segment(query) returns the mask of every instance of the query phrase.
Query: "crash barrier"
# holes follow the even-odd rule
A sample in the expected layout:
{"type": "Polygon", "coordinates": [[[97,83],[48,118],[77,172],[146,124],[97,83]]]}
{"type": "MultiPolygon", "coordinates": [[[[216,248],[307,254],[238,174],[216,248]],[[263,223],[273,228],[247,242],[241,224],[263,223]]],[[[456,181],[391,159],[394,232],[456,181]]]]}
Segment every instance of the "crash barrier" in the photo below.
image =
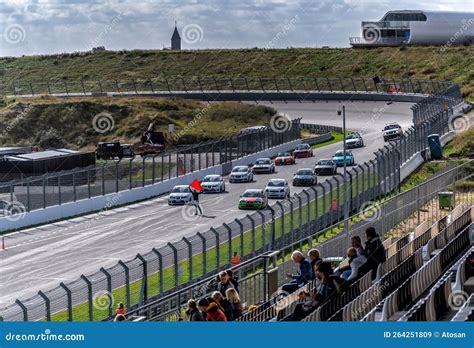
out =
{"type": "MultiPolygon", "coordinates": [[[[12,211],[21,211],[26,215],[31,212],[51,207],[61,206],[82,201],[90,202],[91,198],[104,196],[95,210],[108,209],[114,206],[148,198],[171,190],[170,183],[186,176],[199,175],[200,171],[206,174],[226,174],[233,166],[243,162],[252,164],[253,154],[263,154],[267,150],[276,149],[282,151],[292,150],[300,136],[300,119],[286,120],[288,128],[284,133],[269,126],[254,130],[245,130],[238,134],[219,139],[168,151],[161,154],[109,162],[88,167],[48,174],[0,184],[0,192],[3,200],[9,202],[12,211]],[[147,188],[148,195],[135,197],[125,192],[140,188],[147,188]],[[285,144],[294,144],[286,149],[285,144]]],[[[29,225],[19,219],[9,219],[0,229],[5,230],[29,225]]],[[[94,209],[83,210],[78,203],[76,215],[94,211],[94,209]]],[[[75,208],[73,204],[71,215],[62,214],[56,218],[73,217],[75,208]]],[[[31,221],[36,224],[46,221],[31,221]]],[[[322,136],[323,142],[328,136],[322,136]]],[[[53,216],[53,213],[42,214],[53,216]]]]}
{"type": "Polygon", "coordinates": [[[334,132],[342,133],[343,130],[342,127],[339,127],[327,125],[312,124],[300,123],[300,125],[301,129],[309,131],[311,133],[319,134],[323,134],[327,133],[334,132]]]}
{"type": "Polygon", "coordinates": [[[448,228],[441,234],[446,241],[450,240],[449,243],[442,247],[439,253],[434,256],[415,273],[391,294],[386,299],[383,306],[381,320],[385,321],[397,319],[398,313],[408,307],[426,291],[441,275],[455,258],[468,247],[471,245],[470,234],[470,227],[468,226],[458,234],[452,229],[448,228]],[[451,239],[447,232],[452,231],[454,239],[451,239]]]}
{"type": "Polygon", "coordinates": [[[326,133],[324,134],[312,137],[307,138],[303,138],[301,141],[303,143],[311,145],[321,144],[322,143],[333,139],[333,137],[331,133],[326,133]]]}
{"type": "Polygon", "coordinates": [[[298,95],[300,99],[305,99],[305,92],[356,92],[380,94],[384,93],[395,96],[402,94],[434,94],[442,92],[453,85],[451,82],[405,78],[377,78],[353,77],[347,78],[337,77],[333,78],[317,77],[239,77],[223,78],[204,76],[200,76],[177,78],[161,76],[148,79],[119,80],[83,79],[77,80],[21,81],[17,80],[13,83],[0,84],[0,95],[31,96],[38,95],[73,96],[80,95],[84,96],[157,95],[179,96],[184,97],[201,92],[203,96],[213,94],[213,100],[229,100],[229,94],[258,92],[268,94],[272,92],[279,92],[274,95],[276,99],[284,93],[298,95]]]}
{"type": "Polygon", "coordinates": [[[468,298],[455,315],[452,319],[451,321],[474,321],[474,293],[468,297],[468,298]]]}
{"type": "MultiPolygon", "coordinates": [[[[439,221],[437,221],[424,231],[415,232],[413,239],[398,252],[378,266],[376,282],[366,291],[342,309],[342,320],[346,321],[369,320],[375,319],[376,306],[393,291],[397,288],[399,284],[405,280],[423,265],[423,253],[422,248],[430,240],[439,234],[439,221]]],[[[449,229],[460,230],[472,221],[471,212],[471,208],[469,208],[458,218],[450,225],[449,229]]]]}
{"type": "MultiPolygon", "coordinates": [[[[108,318],[108,310],[98,311],[93,309],[94,294],[111,290],[133,288],[136,293],[125,291],[124,300],[128,308],[150,302],[150,308],[156,305],[156,299],[174,292],[178,298],[174,306],[179,309],[182,305],[179,289],[219,270],[229,266],[234,250],[245,260],[271,250],[277,250],[308,237],[317,235],[323,238],[341,228],[337,223],[347,214],[374,206],[376,200],[385,197],[400,186],[400,167],[404,158],[408,158],[427,147],[427,140],[422,137],[432,133],[444,134],[448,129],[448,122],[453,110],[449,109],[435,115],[424,123],[404,133],[401,139],[393,141],[377,152],[375,159],[354,167],[347,172],[348,183],[344,184],[343,176],[339,174],[286,200],[279,202],[265,210],[254,213],[203,233],[171,243],[125,262],[120,261],[117,265],[89,276],[84,275],[78,280],[38,295],[26,301],[17,300],[15,304],[2,311],[8,320],[47,320],[55,314],[68,311],[67,320],[74,320],[75,306],[89,302],[89,308],[82,320],[102,320],[108,318]],[[149,276],[154,279],[154,286],[141,286],[138,290],[136,284],[147,284],[149,276]],[[200,267],[192,267],[197,263],[200,267]]],[[[465,171],[469,172],[471,162],[431,180],[417,188],[418,192],[410,190],[405,194],[398,196],[399,201],[388,200],[387,204],[393,204],[391,213],[385,202],[380,206],[387,218],[375,220],[376,228],[384,233],[398,224],[432,198],[439,190],[461,178],[466,178],[465,171]]],[[[323,252],[330,257],[343,255],[350,235],[346,234],[340,234],[321,245],[323,252]]],[[[363,229],[358,229],[357,233],[361,234],[363,229]]]]}
{"type": "Polygon", "coordinates": [[[443,275],[429,291],[429,294],[420,300],[406,313],[397,321],[435,321],[439,319],[441,315],[451,310],[455,306],[460,307],[459,301],[466,300],[463,297],[465,293],[457,290],[452,291],[452,277],[454,274],[465,273],[460,269],[465,267],[466,261],[470,260],[474,255],[474,246],[469,251],[460,257],[456,264],[443,275]]]}

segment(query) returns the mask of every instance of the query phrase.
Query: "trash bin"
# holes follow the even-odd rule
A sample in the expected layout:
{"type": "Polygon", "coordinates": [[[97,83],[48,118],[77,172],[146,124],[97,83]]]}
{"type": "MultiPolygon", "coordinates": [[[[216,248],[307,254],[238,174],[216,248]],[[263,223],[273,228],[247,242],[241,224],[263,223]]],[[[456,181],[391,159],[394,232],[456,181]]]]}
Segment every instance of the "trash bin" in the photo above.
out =
{"type": "Polygon", "coordinates": [[[440,142],[440,138],[439,134],[432,134],[428,136],[428,142],[432,160],[433,159],[441,159],[443,155],[442,152],[442,147],[440,142]]]}
{"type": "Polygon", "coordinates": [[[438,193],[439,203],[439,207],[442,209],[453,209],[455,204],[455,197],[454,192],[440,192],[438,193]]]}

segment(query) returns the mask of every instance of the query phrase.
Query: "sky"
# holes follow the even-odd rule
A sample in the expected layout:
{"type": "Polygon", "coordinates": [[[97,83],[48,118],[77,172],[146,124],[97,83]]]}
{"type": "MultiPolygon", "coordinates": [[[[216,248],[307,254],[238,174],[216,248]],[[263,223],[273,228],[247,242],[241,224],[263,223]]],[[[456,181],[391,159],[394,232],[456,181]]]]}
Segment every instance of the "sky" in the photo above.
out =
{"type": "Polygon", "coordinates": [[[160,49],[170,46],[170,39],[176,20],[182,37],[182,49],[230,48],[251,48],[322,47],[349,47],[349,36],[360,36],[360,21],[365,20],[379,20],[386,11],[398,9],[448,10],[453,11],[474,11],[474,0],[451,1],[437,0],[428,1],[386,0],[373,1],[355,0],[209,0],[205,1],[191,0],[105,0],[101,1],[73,0],[0,0],[0,56],[14,56],[48,54],[89,50],[93,47],[102,46],[109,50],[160,49]]]}

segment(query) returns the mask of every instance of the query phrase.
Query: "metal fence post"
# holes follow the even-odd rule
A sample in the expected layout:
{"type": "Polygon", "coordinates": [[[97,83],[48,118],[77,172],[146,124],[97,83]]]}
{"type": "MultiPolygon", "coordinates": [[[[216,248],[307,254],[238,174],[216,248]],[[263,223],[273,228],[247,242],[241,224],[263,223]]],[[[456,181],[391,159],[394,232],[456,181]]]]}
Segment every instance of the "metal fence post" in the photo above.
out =
{"type": "Polygon", "coordinates": [[[171,249],[173,253],[174,271],[174,278],[175,288],[178,288],[179,284],[179,272],[178,255],[178,251],[176,247],[170,242],[167,243],[167,244],[171,249]]]}
{"type": "Polygon", "coordinates": [[[51,312],[50,299],[45,295],[43,291],[39,290],[41,291],[38,291],[38,295],[43,299],[45,303],[46,313],[46,321],[50,322],[51,320],[51,312]]]}
{"type": "Polygon", "coordinates": [[[302,200],[300,195],[298,194],[293,195],[297,198],[298,202],[299,219],[299,228],[301,231],[302,223],[302,200]]]}
{"type": "Polygon", "coordinates": [[[244,251],[245,253],[244,244],[244,230],[242,222],[238,219],[236,218],[234,221],[239,225],[240,245],[240,255],[242,259],[245,256],[244,251]]]}
{"type": "Polygon", "coordinates": [[[16,299],[15,304],[16,304],[22,309],[23,315],[23,319],[26,323],[28,320],[28,311],[25,305],[18,299],[16,299]]]}
{"type": "Polygon", "coordinates": [[[109,296],[110,297],[108,303],[109,303],[108,310],[108,316],[111,317],[113,316],[113,312],[112,309],[113,303],[112,298],[113,300],[112,287],[112,280],[111,275],[105,268],[101,267],[100,271],[104,274],[107,280],[107,296],[109,296]]]}
{"type": "Polygon", "coordinates": [[[311,220],[310,209],[310,195],[306,190],[302,190],[301,193],[302,193],[306,196],[307,200],[307,219],[306,224],[309,224],[311,220]]]}
{"type": "Polygon", "coordinates": [[[269,204],[268,207],[269,211],[270,209],[271,215],[271,250],[275,250],[276,246],[276,242],[275,227],[275,211],[269,204]]]}
{"type": "Polygon", "coordinates": [[[248,214],[245,216],[250,220],[251,224],[252,243],[252,256],[254,256],[256,251],[256,237],[255,224],[255,220],[248,214]]]}
{"type": "Polygon", "coordinates": [[[232,248],[232,229],[227,225],[229,224],[223,223],[224,228],[227,230],[228,234],[228,242],[229,248],[228,253],[229,259],[229,263],[231,263],[231,260],[233,255],[232,248]]]}
{"type": "Polygon", "coordinates": [[[199,232],[197,232],[197,236],[201,239],[202,243],[202,247],[203,263],[202,261],[203,269],[203,275],[207,274],[207,264],[206,259],[207,261],[206,254],[206,238],[199,232]]]}
{"type": "Polygon", "coordinates": [[[314,204],[315,205],[314,210],[315,215],[314,220],[315,221],[317,221],[318,213],[318,193],[316,188],[312,186],[311,185],[310,190],[313,191],[315,197],[314,204]]]}
{"type": "Polygon", "coordinates": [[[143,272],[140,298],[139,303],[146,303],[148,299],[148,267],[147,262],[139,252],[136,256],[136,258],[142,262],[143,270],[143,272]]]}
{"type": "Polygon", "coordinates": [[[193,277],[193,264],[192,257],[193,259],[192,243],[185,237],[183,237],[182,240],[186,243],[188,250],[188,264],[189,272],[188,270],[189,276],[189,281],[192,281],[193,277]]]}
{"type": "Polygon", "coordinates": [[[121,260],[119,260],[118,263],[123,269],[125,274],[125,280],[126,304],[127,308],[130,308],[131,303],[130,286],[129,267],[121,260]]]}
{"type": "Polygon", "coordinates": [[[277,201],[276,204],[277,207],[280,208],[280,212],[279,216],[281,220],[281,239],[284,243],[285,237],[285,225],[284,208],[282,203],[280,202],[282,201],[277,201]]]}
{"type": "Polygon", "coordinates": [[[72,300],[72,293],[70,289],[62,282],[58,285],[66,292],[67,301],[68,321],[73,321],[73,314],[72,307],[73,309],[72,300]]]}
{"type": "Polygon", "coordinates": [[[216,245],[215,244],[216,252],[216,270],[218,270],[220,266],[220,242],[219,233],[214,229],[216,228],[211,227],[210,230],[211,231],[214,233],[215,237],[216,245]]]}
{"type": "Polygon", "coordinates": [[[92,288],[92,284],[87,277],[83,274],[79,277],[86,283],[88,290],[88,305],[89,317],[89,321],[93,322],[93,299],[92,288]]]}
{"type": "Polygon", "coordinates": [[[266,223],[264,214],[259,210],[257,210],[256,213],[260,216],[261,220],[262,236],[262,250],[265,250],[266,248],[266,223]]]}

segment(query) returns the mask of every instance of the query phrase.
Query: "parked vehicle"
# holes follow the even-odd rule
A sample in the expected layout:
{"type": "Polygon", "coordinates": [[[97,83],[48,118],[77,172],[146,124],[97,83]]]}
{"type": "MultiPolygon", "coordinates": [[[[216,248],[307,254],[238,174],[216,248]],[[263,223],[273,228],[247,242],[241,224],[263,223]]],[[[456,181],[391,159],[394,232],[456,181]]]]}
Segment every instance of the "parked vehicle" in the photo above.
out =
{"type": "Polygon", "coordinates": [[[271,179],[265,188],[265,193],[267,197],[268,198],[272,198],[281,199],[285,198],[290,197],[290,189],[287,180],[283,179],[271,179]]]}
{"type": "Polygon", "coordinates": [[[188,185],[176,185],[172,190],[169,196],[168,200],[168,204],[171,205],[183,205],[191,202],[193,198],[192,199],[192,194],[188,185]]]}
{"type": "Polygon", "coordinates": [[[335,175],[337,172],[337,166],[335,162],[331,159],[322,159],[317,162],[315,166],[314,171],[316,175],[335,175]]]}
{"type": "Polygon", "coordinates": [[[97,144],[96,151],[96,158],[98,159],[109,160],[117,158],[121,159],[123,156],[122,150],[120,142],[116,141],[117,142],[100,142],[97,144]]]}
{"type": "Polygon", "coordinates": [[[273,162],[270,158],[261,158],[256,160],[254,165],[252,168],[253,173],[255,174],[266,173],[270,174],[275,172],[275,165],[273,162]]]}
{"type": "Polygon", "coordinates": [[[346,166],[347,165],[354,165],[355,161],[354,162],[354,157],[351,151],[346,151],[346,153],[344,156],[344,151],[337,151],[333,157],[333,159],[332,159],[336,164],[336,166],[343,166],[345,161],[346,166]]]}
{"type": "Polygon", "coordinates": [[[278,153],[278,154],[274,161],[275,163],[275,165],[290,165],[295,164],[295,158],[291,153],[285,152],[281,152],[283,153],[278,153]]]}
{"type": "Polygon", "coordinates": [[[130,158],[135,156],[135,154],[133,150],[133,145],[129,144],[123,144],[122,143],[121,148],[122,157],[130,157],[130,158]]]}
{"type": "Polygon", "coordinates": [[[313,157],[313,151],[310,145],[308,144],[299,144],[293,152],[294,157],[297,158],[304,158],[313,157]]]}
{"type": "Polygon", "coordinates": [[[201,183],[201,187],[202,186],[204,190],[202,191],[205,193],[209,193],[214,192],[221,193],[225,191],[225,184],[224,180],[222,176],[217,174],[215,175],[209,175],[205,176],[201,183]]]}
{"type": "Polygon", "coordinates": [[[346,148],[353,148],[364,147],[364,142],[361,135],[360,134],[356,132],[357,133],[352,133],[348,135],[345,137],[346,141],[346,148]]]}
{"type": "Polygon", "coordinates": [[[389,140],[398,138],[402,136],[403,134],[402,127],[397,123],[390,123],[385,126],[383,130],[383,137],[385,142],[389,141],[389,140]]]}
{"type": "Polygon", "coordinates": [[[314,171],[310,168],[302,168],[297,171],[293,177],[293,186],[312,186],[317,184],[317,177],[314,171]]]}
{"type": "Polygon", "coordinates": [[[264,191],[260,189],[247,189],[241,196],[239,202],[238,209],[262,209],[266,208],[268,202],[264,191]]]}
{"type": "Polygon", "coordinates": [[[237,166],[232,169],[232,170],[229,176],[229,181],[230,183],[243,182],[252,182],[253,180],[253,173],[251,169],[247,166],[237,166]]]}

